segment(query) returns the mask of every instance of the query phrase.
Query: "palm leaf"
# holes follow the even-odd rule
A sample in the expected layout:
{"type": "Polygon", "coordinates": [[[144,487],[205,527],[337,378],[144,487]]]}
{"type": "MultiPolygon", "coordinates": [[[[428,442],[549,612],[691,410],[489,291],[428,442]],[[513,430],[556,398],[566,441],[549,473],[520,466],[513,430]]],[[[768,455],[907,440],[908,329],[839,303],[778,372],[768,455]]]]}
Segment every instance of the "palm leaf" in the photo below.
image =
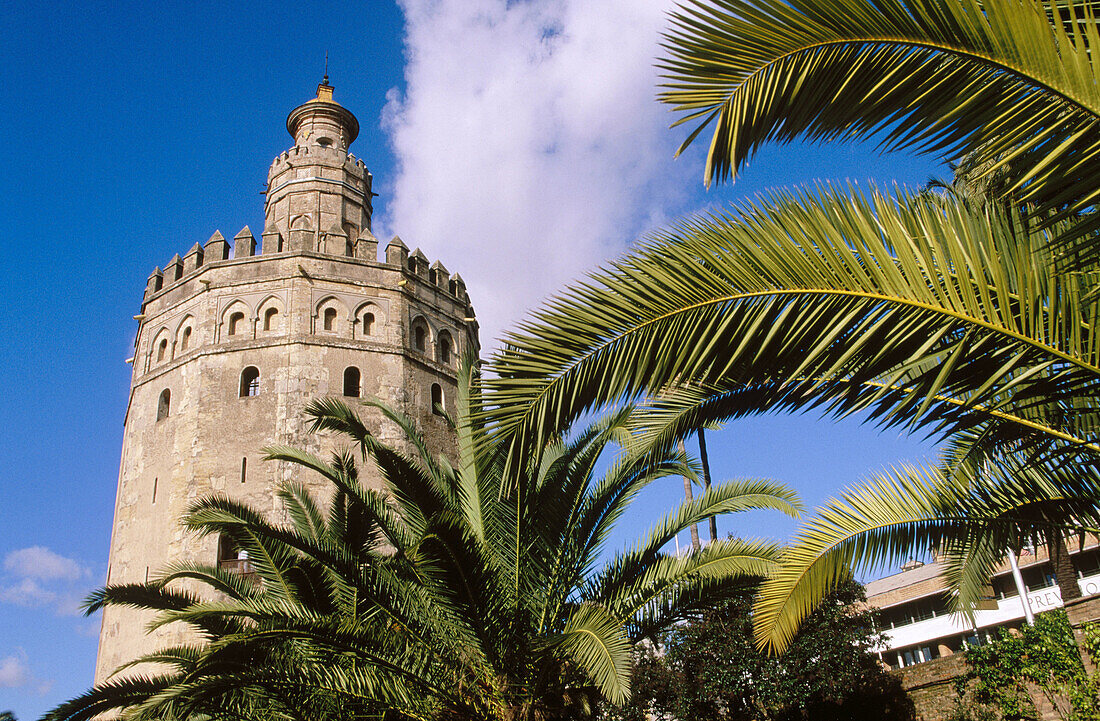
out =
{"type": "Polygon", "coordinates": [[[1096,447],[1091,435],[1079,435],[1070,414],[1074,403],[1095,408],[1100,379],[1100,353],[1090,322],[1097,308],[1073,278],[1061,275],[1035,251],[1043,239],[1025,231],[1022,219],[1012,212],[973,208],[951,197],[840,193],[829,189],[797,195],[781,194],[729,214],[686,221],[552,303],[508,339],[508,348],[493,361],[499,377],[488,380],[493,404],[482,417],[514,437],[510,462],[521,463],[536,439],[546,439],[590,409],[643,394],[658,395],[675,386],[768,389],[796,408],[827,402],[835,413],[865,410],[886,422],[939,427],[944,433],[986,422],[1011,423],[1060,445],[1096,447]]]}
{"type": "Polygon", "coordinates": [[[763,583],[754,617],[757,644],[780,651],[791,641],[799,623],[838,582],[848,577],[854,565],[869,572],[917,553],[937,550],[948,559],[946,583],[956,591],[955,608],[968,613],[979,597],[993,567],[1021,532],[1037,535],[1052,525],[1063,530],[1077,529],[1100,519],[1100,476],[1094,468],[1064,466],[1055,462],[1038,466],[1032,458],[1008,456],[976,476],[971,469],[955,468],[949,476],[937,469],[902,467],[880,473],[824,505],[799,531],[784,557],[781,569],[763,583]]]}
{"type": "Polygon", "coordinates": [[[613,704],[621,705],[629,698],[631,673],[633,666],[632,643],[623,631],[622,623],[599,605],[583,604],[573,610],[561,634],[548,640],[585,672],[613,704]]]}
{"type": "Polygon", "coordinates": [[[665,37],[666,56],[659,63],[667,74],[661,99],[683,114],[678,123],[695,124],[684,147],[711,125],[713,130],[704,173],[707,181],[729,178],[766,142],[785,143],[800,137],[823,141],[879,136],[886,149],[909,148],[950,158],[968,155],[970,164],[1003,176],[1002,183],[1017,199],[1047,209],[1083,210],[1095,204],[1100,190],[1100,172],[1090,160],[1100,153],[1100,72],[1088,49],[1100,43],[1091,3],[1081,0],[1056,5],[1063,22],[1051,23],[1052,3],[1029,0],[903,0],[877,4],[864,0],[804,0],[793,5],[777,0],[689,0],[672,17],[672,29],[665,37]]]}

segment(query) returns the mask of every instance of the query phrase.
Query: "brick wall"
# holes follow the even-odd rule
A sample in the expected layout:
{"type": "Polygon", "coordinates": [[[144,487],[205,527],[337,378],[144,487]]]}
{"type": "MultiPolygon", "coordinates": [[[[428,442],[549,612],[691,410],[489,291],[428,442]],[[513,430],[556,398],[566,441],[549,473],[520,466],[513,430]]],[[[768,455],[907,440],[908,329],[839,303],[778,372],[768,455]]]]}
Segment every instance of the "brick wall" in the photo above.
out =
{"type": "Polygon", "coordinates": [[[958,654],[907,667],[893,672],[900,678],[903,688],[914,703],[917,721],[946,721],[954,707],[956,696],[952,682],[954,678],[966,672],[965,655],[958,654]]]}
{"type": "MultiPolygon", "coordinates": [[[[966,672],[965,654],[958,654],[911,666],[893,672],[900,680],[903,688],[913,702],[916,709],[916,721],[946,721],[955,707],[956,695],[952,681],[966,672]]],[[[1089,672],[1094,674],[1097,668],[1084,650],[1084,625],[1091,621],[1100,620],[1100,595],[1072,601],[1064,606],[1089,672]]],[[[1057,717],[1053,708],[1040,708],[1041,718],[1057,717]]]]}

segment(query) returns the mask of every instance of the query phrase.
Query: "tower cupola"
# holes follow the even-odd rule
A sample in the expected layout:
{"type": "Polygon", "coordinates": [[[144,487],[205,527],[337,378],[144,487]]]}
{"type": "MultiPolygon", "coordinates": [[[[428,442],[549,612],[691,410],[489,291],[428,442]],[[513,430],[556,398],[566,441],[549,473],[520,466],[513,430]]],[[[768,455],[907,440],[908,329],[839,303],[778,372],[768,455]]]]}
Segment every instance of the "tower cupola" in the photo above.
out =
{"type": "Polygon", "coordinates": [[[297,146],[316,145],[346,150],[359,134],[359,124],[355,116],[345,108],[333,100],[333,86],[329,85],[327,74],[324,81],[318,85],[316,97],[297,107],[287,117],[287,130],[294,139],[297,146]]]}
{"type": "Polygon", "coordinates": [[[333,99],[333,88],[326,77],[318,86],[316,97],[300,105],[290,112],[285,125],[296,144],[274,160],[269,171],[265,208],[265,226],[262,235],[262,250],[264,254],[288,251],[308,251],[339,255],[355,255],[371,259],[371,244],[377,242],[370,233],[373,196],[371,176],[364,163],[349,152],[349,147],[359,134],[359,123],[353,114],[333,99]]]}

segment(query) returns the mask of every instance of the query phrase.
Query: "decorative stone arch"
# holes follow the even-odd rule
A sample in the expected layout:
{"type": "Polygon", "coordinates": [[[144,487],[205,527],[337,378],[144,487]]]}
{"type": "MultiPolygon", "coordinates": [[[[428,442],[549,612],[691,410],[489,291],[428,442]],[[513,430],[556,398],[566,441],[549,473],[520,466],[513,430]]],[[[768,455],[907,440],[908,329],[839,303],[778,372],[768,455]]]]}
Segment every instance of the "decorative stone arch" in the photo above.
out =
{"type": "Polygon", "coordinates": [[[290,230],[301,230],[312,231],[312,219],[310,214],[300,214],[293,217],[290,222],[290,230]]]}
{"type": "Polygon", "coordinates": [[[349,366],[343,371],[342,394],[346,397],[361,397],[362,391],[362,374],[357,366],[349,366]]]}
{"type": "Polygon", "coordinates": [[[324,334],[345,337],[350,334],[350,326],[347,303],[335,295],[327,295],[315,304],[313,317],[315,334],[324,334]]]}
{"type": "Polygon", "coordinates": [[[367,301],[360,304],[355,311],[353,324],[356,338],[380,340],[386,336],[386,320],[384,311],[378,304],[372,301],[367,301]]]}
{"type": "Polygon", "coordinates": [[[257,335],[282,335],[286,333],[288,321],[283,300],[275,295],[269,295],[257,305],[257,335]]]}
{"type": "Polygon", "coordinates": [[[238,398],[254,397],[260,395],[260,370],[255,365],[251,365],[244,368],[241,372],[238,385],[238,398]]]}
{"type": "Polygon", "coordinates": [[[194,316],[188,313],[177,325],[175,336],[175,354],[182,354],[187,352],[195,347],[195,337],[194,335],[197,324],[194,316]]]}
{"type": "Polygon", "coordinates": [[[220,339],[225,340],[236,340],[254,338],[254,316],[252,308],[245,302],[239,298],[229,302],[222,312],[219,325],[220,331],[220,339]]]}
{"type": "Polygon", "coordinates": [[[436,358],[442,365],[451,366],[455,364],[458,353],[458,349],[454,338],[454,334],[448,329],[442,329],[438,332],[436,346],[436,358]]]}
{"type": "Polygon", "coordinates": [[[168,327],[161,327],[154,336],[150,346],[149,357],[149,366],[154,367],[169,362],[173,356],[172,338],[168,327]]]}
{"type": "Polygon", "coordinates": [[[411,349],[417,352],[422,353],[429,357],[433,356],[433,332],[431,327],[424,316],[418,314],[412,318],[409,327],[409,335],[408,342],[411,349]]]}
{"type": "Polygon", "coordinates": [[[156,421],[161,421],[168,417],[169,417],[171,409],[171,393],[169,388],[164,388],[158,396],[156,416],[156,421]]]}

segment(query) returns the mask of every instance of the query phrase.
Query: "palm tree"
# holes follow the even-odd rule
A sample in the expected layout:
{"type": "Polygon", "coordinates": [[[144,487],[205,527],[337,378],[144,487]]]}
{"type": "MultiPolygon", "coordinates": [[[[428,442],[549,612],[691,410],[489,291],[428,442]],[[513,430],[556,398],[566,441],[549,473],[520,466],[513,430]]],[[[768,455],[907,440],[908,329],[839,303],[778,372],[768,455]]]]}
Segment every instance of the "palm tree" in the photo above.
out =
{"type": "MultiPolygon", "coordinates": [[[[836,578],[841,561],[875,562],[910,552],[911,544],[944,544],[959,561],[959,582],[989,560],[980,540],[1078,528],[1098,498],[1089,482],[1068,477],[1048,488],[1050,502],[1036,518],[992,502],[1027,501],[1016,491],[1039,482],[1019,479],[1023,456],[1037,469],[1093,468],[1100,452],[1097,420],[1100,360],[1094,266],[1100,185],[1100,73],[1088,50],[1100,44],[1090,4],[1007,0],[798,1],[699,0],[680,8],[667,39],[665,100],[684,114],[680,122],[696,123],[684,145],[713,127],[705,179],[727,180],[764,142],[880,136],[888,149],[906,147],[958,158],[989,175],[1011,204],[924,193],[816,189],[779,193],[721,214],[682,221],[554,301],[510,337],[495,361],[487,423],[528,443],[605,404],[645,395],[683,400],[666,408],[675,439],[706,422],[769,410],[823,408],[837,415],[861,412],[886,425],[924,429],[957,442],[955,457],[942,469],[903,469],[854,489],[807,526],[781,572],[767,582],[757,618],[760,642],[781,649],[793,627],[836,578]],[[1004,490],[992,489],[973,469],[991,461],[1004,490]],[[827,563],[812,566],[824,553],[845,547],[827,563]]],[[[525,445],[515,442],[509,462],[524,463],[525,445]]]]}
{"type": "Polygon", "coordinates": [[[774,544],[728,539],[683,558],[661,552],[677,533],[713,514],[765,507],[796,514],[796,499],[788,489],[766,481],[730,481],[673,510],[634,546],[604,561],[606,537],[637,493],[656,477],[694,474],[692,460],[675,450],[634,450],[628,408],[541,446],[501,493],[504,447],[473,419],[483,407],[477,382],[465,366],[454,419],[458,451],[455,459],[433,456],[409,419],[379,403],[369,403],[403,431],[409,454],[378,442],[353,410],[335,399],[310,405],[313,429],[339,432],[353,447],[326,462],[293,448],[270,448],[267,456],[318,472],[332,484],[332,499],[323,505],[294,483],[278,491],[289,525],[273,524],[257,511],[222,496],[201,500],[191,508],[185,523],[200,534],[223,534],[247,552],[258,579],[248,579],[205,567],[176,566],[148,584],[103,589],[90,604],[126,603],[159,610],[157,624],[185,622],[198,630],[202,643],[164,650],[140,660],[169,666],[166,674],[107,682],[50,713],[51,721],[77,721],[112,708],[124,708],[129,718],[241,717],[351,718],[531,721],[589,718],[598,699],[619,703],[628,697],[633,643],[774,571],[779,550],[774,544]],[[171,590],[180,579],[196,580],[219,593],[216,601],[171,590]],[[376,491],[361,482],[358,456],[376,466],[384,488],[376,491]],[[608,463],[599,460],[613,443],[624,450],[608,463]]]}

